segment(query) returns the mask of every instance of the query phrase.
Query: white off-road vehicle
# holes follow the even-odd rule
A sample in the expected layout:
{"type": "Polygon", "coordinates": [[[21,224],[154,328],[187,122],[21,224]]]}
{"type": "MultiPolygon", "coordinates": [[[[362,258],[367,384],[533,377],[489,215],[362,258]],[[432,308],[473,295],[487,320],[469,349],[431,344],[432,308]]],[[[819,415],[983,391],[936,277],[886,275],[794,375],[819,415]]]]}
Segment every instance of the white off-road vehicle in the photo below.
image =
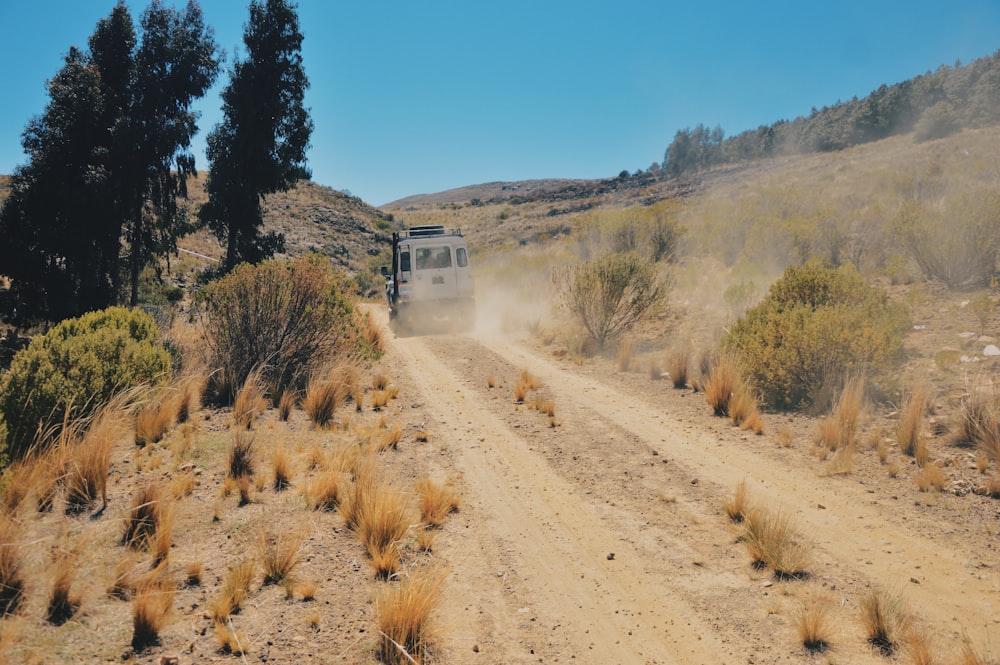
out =
{"type": "Polygon", "coordinates": [[[445,325],[457,330],[472,330],[475,319],[474,285],[469,265],[468,250],[461,229],[436,226],[416,226],[392,235],[392,267],[382,267],[382,274],[386,279],[386,290],[391,322],[402,327],[417,330],[445,325]]]}

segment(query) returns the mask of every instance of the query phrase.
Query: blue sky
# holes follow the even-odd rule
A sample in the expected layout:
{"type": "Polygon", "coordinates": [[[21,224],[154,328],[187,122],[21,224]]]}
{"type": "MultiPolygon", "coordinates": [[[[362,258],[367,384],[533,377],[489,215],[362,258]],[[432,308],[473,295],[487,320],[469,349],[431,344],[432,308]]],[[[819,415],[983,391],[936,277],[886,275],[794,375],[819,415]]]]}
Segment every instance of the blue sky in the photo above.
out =
{"type": "MultiPolygon", "coordinates": [[[[1000,3],[995,0],[843,0],[839,2],[615,0],[473,2],[427,0],[423,2],[299,0],[304,63],[311,86],[306,98],[316,127],[308,160],[316,183],[351,192],[375,206],[406,196],[491,181],[557,177],[600,178],[658,163],[677,130],[702,123],[723,128],[728,136],[857,96],[959,60],[966,62],[1000,50],[1000,3]]],[[[97,21],[111,12],[115,0],[0,0],[0,61],[4,62],[0,111],[0,173],[9,173],[25,161],[19,138],[29,119],[45,110],[45,81],[57,72],[70,45],[84,46],[97,21]]],[[[205,17],[229,59],[239,50],[248,2],[240,0],[201,0],[205,17]]],[[[199,102],[202,131],[194,146],[199,168],[205,168],[204,135],[220,118],[218,93],[228,79],[225,71],[211,94],[199,102]]],[[[133,1],[128,3],[136,21],[148,3],[133,1]]]]}

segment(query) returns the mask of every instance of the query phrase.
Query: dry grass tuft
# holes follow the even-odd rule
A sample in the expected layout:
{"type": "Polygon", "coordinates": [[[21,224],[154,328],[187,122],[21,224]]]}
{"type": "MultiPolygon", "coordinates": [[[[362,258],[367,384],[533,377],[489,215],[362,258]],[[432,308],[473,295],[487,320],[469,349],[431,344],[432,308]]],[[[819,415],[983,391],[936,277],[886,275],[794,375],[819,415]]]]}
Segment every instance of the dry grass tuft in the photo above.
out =
{"type": "Polygon", "coordinates": [[[293,473],[292,462],[290,454],[284,444],[279,443],[274,446],[271,455],[271,460],[274,474],[273,487],[275,491],[283,491],[291,486],[291,480],[293,473]]]}
{"type": "Polygon", "coordinates": [[[245,656],[249,645],[249,641],[242,632],[235,630],[230,621],[227,621],[215,622],[214,632],[219,648],[222,653],[238,656],[245,656]]]}
{"type": "Polygon", "coordinates": [[[289,531],[283,530],[278,533],[270,532],[262,526],[258,529],[257,547],[258,553],[264,573],[264,584],[277,584],[290,581],[293,570],[302,560],[302,545],[308,535],[307,530],[303,528],[293,529],[289,531]]]}
{"type": "Polygon", "coordinates": [[[20,607],[24,597],[26,586],[26,573],[29,556],[29,550],[22,541],[22,535],[21,526],[10,516],[3,514],[0,518],[0,617],[15,613],[20,607]]]}
{"type": "Polygon", "coordinates": [[[689,379],[689,361],[690,353],[685,349],[678,349],[671,352],[667,358],[667,371],[671,379],[674,389],[683,389],[687,387],[689,379]]]}
{"type": "Polygon", "coordinates": [[[336,366],[324,370],[310,378],[302,404],[302,408],[316,428],[322,429],[330,427],[334,422],[334,417],[337,407],[342,404],[350,393],[351,382],[349,370],[343,366],[336,366]]]}
{"type": "Polygon", "coordinates": [[[253,475],[255,470],[254,453],[254,436],[238,430],[234,436],[234,441],[229,453],[227,477],[237,481],[243,478],[248,478],[253,475]]]}
{"type": "Polygon", "coordinates": [[[763,433],[763,421],[756,398],[741,379],[735,387],[731,395],[728,406],[730,418],[735,425],[759,435],[763,433]]]}
{"type": "Polygon", "coordinates": [[[199,560],[188,564],[185,568],[185,584],[188,586],[200,586],[202,582],[203,569],[203,565],[199,560]]]}
{"type": "Polygon", "coordinates": [[[227,621],[231,615],[241,609],[256,574],[256,562],[252,559],[245,559],[227,570],[220,593],[211,602],[209,607],[211,616],[216,623],[227,621]]]}
{"type": "Polygon", "coordinates": [[[742,523],[744,519],[747,508],[747,492],[746,481],[742,480],[735,488],[733,496],[726,500],[723,506],[725,513],[730,520],[735,523],[742,523]]]}
{"type": "Polygon", "coordinates": [[[445,576],[440,573],[422,571],[412,575],[398,584],[384,588],[376,601],[376,619],[381,637],[377,655],[381,661],[390,665],[411,665],[415,662],[424,662],[433,659],[432,649],[437,635],[434,630],[433,615],[439,600],[445,576]]]}
{"type": "Polygon", "coordinates": [[[388,386],[390,382],[389,377],[385,374],[380,372],[373,375],[372,380],[372,386],[373,390],[385,390],[388,386]]]}
{"type": "Polygon", "coordinates": [[[136,415],[135,422],[135,444],[141,447],[161,441],[166,433],[173,424],[176,409],[169,401],[162,399],[162,393],[154,397],[155,401],[141,408],[136,415]]]}
{"type": "Polygon", "coordinates": [[[726,417],[730,415],[730,401],[739,381],[739,375],[735,359],[729,355],[725,355],[718,358],[707,377],[704,388],[707,401],[713,410],[714,415],[721,417],[726,417]]]}
{"type": "Polygon", "coordinates": [[[779,447],[786,448],[792,447],[794,440],[792,432],[788,427],[780,427],[776,435],[776,443],[779,447]]]}
{"type": "Polygon", "coordinates": [[[290,389],[286,389],[282,393],[278,401],[278,412],[280,420],[284,422],[288,422],[295,407],[297,402],[297,395],[295,391],[290,389]]]}
{"type": "Polygon", "coordinates": [[[120,404],[113,402],[98,413],[81,439],[74,443],[68,444],[63,482],[66,488],[67,511],[78,512],[84,509],[99,497],[102,501],[102,507],[107,505],[107,482],[111,461],[111,453],[114,445],[124,437],[127,429],[125,423],[125,412],[120,404]]]}
{"type": "Polygon", "coordinates": [[[959,427],[956,436],[957,442],[974,445],[989,459],[1000,462],[1000,402],[994,397],[977,394],[963,402],[959,419],[959,427]]]}
{"type": "Polygon", "coordinates": [[[1000,661],[991,654],[989,650],[982,652],[976,649],[969,639],[963,640],[957,665],[999,665],[1000,661]]]}
{"type": "Polygon", "coordinates": [[[76,616],[82,603],[82,596],[72,593],[72,586],[77,572],[78,552],[74,550],[62,550],[55,554],[50,571],[52,578],[52,583],[46,613],[46,620],[55,625],[61,625],[76,616]]]}
{"type": "Polygon", "coordinates": [[[805,648],[811,652],[822,653],[830,647],[832,631],[830,614],[832,603],[829,597],[817,591],[809,596],[799,608],[793,619],[799,638],[805,648]]]}
{"type": "Polygon", "coordinates": [[[233,418],[236,426],[246,429],[252,429],[254,422],[267,410],[266,389],[263,377],[263,366],[258,366],[248,375],[243,385],[239,390],[236,395],[233,407],[233,418]]]}
{"type": "Polygon", "coordinates": [[[798,539],[789,517],[779,511],[772,511],[760,506],[752,506],[744,512],[743,528],[744,532],[744,542],[755,566],[770,568],[778,578],[798,578],[804,576],[810,562],[810,552],[808,546],[798,539]]]}
{"type": "Polygon", "coordinates": [[[897,425],[896,434],[897,440],[903,453],[917,458],[926,454],[926,445],[922,433],[923,424],[930,402],[929,388],[920,384],[912,390],[900,413],[900,419],[897,425]]]}
{"type": "Polygon", "coordinates": [[[868,642],[884,656],[891,656],[898,646],[900,641],[906,633],[911,623],[911,619],[906,609],[901,593],[876,586],[866,590],[859,599],[861,618],[868,642]]]}
{"type": "Polygon", "coordinates": [[[165,502],[162,489],[159,483],[151,482],[143,486],[138,492],[132,502],[132,508],[125,520],[125,529],[121,539],[121,543],[135,550],[143,549],[155,543],[155,539],[160,527],[164,522],[164,512],[165,502]]]}
{"type": "Polygon", "coordinates": [[[337,469],[327,468],[321,470],[310,483],[306,491],[307,504],[314,510],[332,511],[337,509],[342,491],[343,479],[343,472],[337,469]]]}
{"type": "Polygon", "coordinates": [[[912,665],[939,665],[941,661],[934,652],[931,646],[930,638],[924,633],[915,631],[911,631],[908,635],[905,642],[905,650],[909,660],[912,665]]]}
{"type": "Polygon", "coordinates": [[[357,532],[371,559],[377,578],[386,580],[398,571],[400,563],[399,545],[413,522],[409,503],[404,495],[383,485],[367,493],[362,500],[361,513],[358,519],[357,532]]]}
{"type": "Polygon", "coordinates": [[[143,651],[146,647],[159,644],[159,633],[165,625],[171,611],[176,590],[175,585],[168,579],[164,570],[160,568],[149,575],[137,586],[133,609],[133,626],[132,647],[137,651],[143,651]]]}
{"type": "Polygon", "coordinates": [[[919,491],[923,492],[934,491],[941,491],[948,480],[944,470],[936,464],[925,464],[917,473],[914,478],[919,491]]]}
{"type": "Polygon", "coordinates": [[[627,338],[623,338],[619,340],[616,351],[616,363],[620,372],[628,372],[631,367],[633,355],[633,344],[631,340],[627,338]]]}
{"type": "Polygon", "coordinates": [[[193,470],[189,469],[178,473],[170,482],[170,493],[173,498],[177,500],[192,494],[197,484],[196,476],[193,470]]]}
{"type": "Polygon", "coordinates": [[[439,527],[450,513],[459,511],[460,499],[453,489],[445,485],[436,483],[427,477],[422,477],[416,481],[415,490],[419,497],[419,506],[422,523],[432,527],[439,527]]]}
{"type": "Polygon", "coordinates": [[[178,381],[174,407],[175,411],[175,418],[177,423],[184,423],[190,420],[191,416],[200,409],[206,381],[205,376],[200,374],[189,374],[178,381]]]}
{"type": "Polygon", "coordinates": [[[380,483],[379,467],[376,453],[372,451],[356,459],[352,467],[353,482],[347,491],[342,493],[338,507],[340,513],[349,529],[357,530],[368,496],[376,491],[380,483]]]}

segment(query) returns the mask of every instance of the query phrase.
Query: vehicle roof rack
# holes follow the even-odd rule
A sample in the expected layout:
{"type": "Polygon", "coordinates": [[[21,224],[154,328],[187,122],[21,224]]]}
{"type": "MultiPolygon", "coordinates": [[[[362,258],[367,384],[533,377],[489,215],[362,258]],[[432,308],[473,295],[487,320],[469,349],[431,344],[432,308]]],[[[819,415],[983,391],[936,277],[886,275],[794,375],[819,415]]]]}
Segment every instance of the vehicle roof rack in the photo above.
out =
{"type": "Polygon", "coordinates": [[[404,238],[415,238],[437,236],[462,236],[462,232],[460,228],[447,228],[442,225],[427,225],[423,226],[415,226],[400,232],[399,237],[404,238]]]}

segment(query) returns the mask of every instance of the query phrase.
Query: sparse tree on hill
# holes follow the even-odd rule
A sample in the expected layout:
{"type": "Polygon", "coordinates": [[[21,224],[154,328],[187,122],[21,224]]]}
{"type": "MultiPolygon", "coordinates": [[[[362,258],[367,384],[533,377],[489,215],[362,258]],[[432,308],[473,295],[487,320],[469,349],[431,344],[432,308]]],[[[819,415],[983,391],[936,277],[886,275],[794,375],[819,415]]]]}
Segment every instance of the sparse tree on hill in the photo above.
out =
{"type": "Polygon", "coordinates": [[[301,52],[302,36],[295,7],[285,0],[254,0],[250,6],[250,18],[244,29],[245,58],[234,63],[228,85],[222,94],[225,119],[208,136],[208,156],[211,166],[207,188],[210,200],[201,208],[200,217],[227,246],[225,269],[230,270],[241,262],[259,262],[284,249],[284,236],[273,232],[264,233],[261,202],[268,194],[289,189],[298,179],[309,176],[304,166],[313,125],[302,100],[308,83],[302,64],[301,52]]]}

